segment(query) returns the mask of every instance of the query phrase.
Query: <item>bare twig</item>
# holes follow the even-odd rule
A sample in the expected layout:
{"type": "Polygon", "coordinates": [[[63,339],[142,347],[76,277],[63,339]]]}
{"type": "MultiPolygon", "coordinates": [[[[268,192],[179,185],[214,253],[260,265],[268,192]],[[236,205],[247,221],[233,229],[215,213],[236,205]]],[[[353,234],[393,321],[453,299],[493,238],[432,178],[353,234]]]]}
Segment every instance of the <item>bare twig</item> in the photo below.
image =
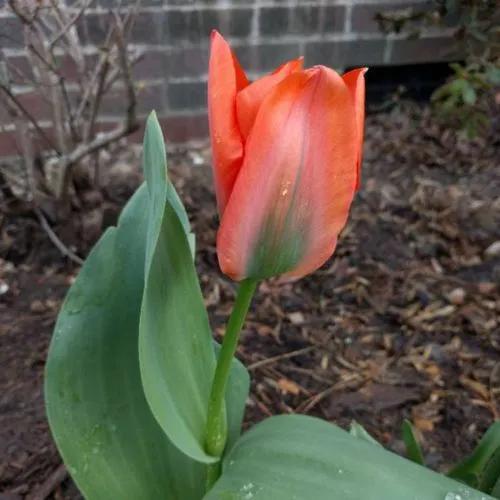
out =
{"type": "MultiPolygon", "coordinates": [[[[136,96],[131,74],[131,68],[128,59],[126,45],[123,37],[124,25],[118,15],[115,14],[115,23],[116,28],[114,31],[116,38],[117,51],[118,57],[117,57],[127,93],[127,100],[128,104],[126,113],[125,124],[93,141],[94,142],[83,146],[82,151],[87,150],[79,159],[107,144],[116,140],[134,131],[138,126],[136,112],[136,96]]],[[[76,162],[69,157],[70,165],[76,162]]],[[[92,117],[91,124],[96,117],[92,117]]],[[[79,153],[75,151],[77,158],[79,153]]]]}
{"type": "MultiPolygon", "coordinates": [[[[68,114],[68,124],[73,138],[76,139],[78,135],[75,128],[71,104],[67,90],[64,76],[59,71],[57,67],[45,56],[36,48],[34,43],[28,43],[27,46],[29,53],[34,55],[40,63],[44,64],[44,68],[40,68],[41,70],[46,76],[45,80],[41,82],[37,82],[41,90],[46,89],[50,92],[53,92],[53,87],[58,86],[62,96],[64,105],[68,114]]],[[[56,99],[57,107],[59,107],[59,99],[56,99]]],[[[36,44],[43,47],[43,43],[36,44]]]]}
{"type": "Polygon", "coordinates": [[[329,395],[337,390],[342,389],[356,385],[360,383],[360,376],[355,373],[342,380],[332,385],[324,390],[309,398],[301,404],[295,409],[295,413],[307,413],[319,403],[329,395]]]}
{"type": "Polygon", "coordinates": [[[103,64],[100,66],[100,70],[97,76],[96,83],[93,94],[91,96],[89,117],[87,121],[85,129],[83,133],[83,140],[87,143],[94,129],[97,114],[101,101],[105,81],[109,68],[109,51],[107,51],[105,56],[103,59],[103,64]]]}
{"type": "Polygon", "coordinates": [[[92,78],[95,84],[91,86],[92,92],[82,100],[79,111],[84,109],[87,100],[90,109],[89,116],[83,136],[85,142],[87,142],[94,128],[98,110],[100,105],[102,96],[104,92],[104,88],[110,65],[110,60],[113,43],[116,43],[117,31],[124,28],[116,22],[116,15],[115,22],[107,34],[105,42],[102,50],[100,59],[92,78]]]}
{"type": "Polygon", "coordinates": [[[65,160],[68,166],[71,166],[77,163],[86,156],[126,136],[138,128],[138,123],[133,121],[132,126],[128,124],[118,127],[110,132],[101,134],[89,143],[80,145],[67,156],[65,160]]]}
{"type": "Polygon", "coordinates": [[[50,148],[60,155],[60,151],[58,149],[43,130],[38,124],[34,118],[18,99],[16,98],[8,87],[0,83],[0,88],[11,101],[19,110],[32,125],[37,132],[50,148]]]}
{"type": "MultiPolygon", "coordinates": [[[[33,68],[33,85],[49,102],[54,134],[54,139],[50,137],[7,84],[0,87],[0,93],[21,118],[14,122],[18,131],[25,134],[23,138],[30,140],[26,127],[18,120],[28,122],[33,128],[34,134],[39,136],[59,157],[56,163],[57,171],[49,177],[42,175],[39,180],[31,176],[30,180],[39,182],[46,177],[50,180],[49,189],[64,206],[68,206],[68,195],[71,182],[73,166],[86,156],[92,154],[136,130],[138,126],[136,93],[131,74],[132,59],[128,51],[126,39],[136,13],[140,0],[121,17],[116,10],[110,12],[112,23],[107,33],[105,43],[94,69],[89,73],[86,67],[86,59],[75,25],[93,0],[79,0],[72,10],[68,9],[65,0],[51,0],[33,3],[29,0],[8,0],[11,9],[23,23],[27,53],[33,68]],[[118,79],[122,80],[125,91],[125,114],[121,122],[113,130],[98,134],[96,124],[104,95],[118,79]],[[75,105],[69,94],[67,81],[58,63],[59,56],[69,58],[75,66],[79,75],[77,79],[83,95],[75,105]]],[[[33,164],[38,152],[22,142],[24,154],[28,167],[33,164]]],[[[29,185],[32,191],[36,185],[29,185]]]]}
{"type": "Polygon", "coordinates": [[[68,149],[65,119],[65,106],[70,108],[69,101],[66,106],[65,98],[66,92],[64,81],[55,66],[55,62],[53,57],[48,50],[45,41],[46,34],[39,24],[43,17],[41,17],[26,30],[26,39],[33,52],[37,55],[37,60],[33,61],[36,70],[38,70],[40,79],[44,84],[50,100],[55,132],[60,151],[64,154],[68,149]],[[39,50],[33,50],[36,46],[39,50]]]}
{"type": "Polygon", "coordinates": [[[8,0],[8,4],[11,9],[21,21],[25,24],[29,24],[33,21],[33,17],[28,17],[28,15],[24,12],[22,10],[20,6],[18,6],[18,2],[15,0],[8,0]]]}
{"type": "Polygon", "coordinates": [[[83,260],[64,244],[55,233],[50,226],[50,225],[40,209],[35,207],[34,211],[38,218],[40,222],[41,226],[45,231],[52,242],[64,256],[68,257],[71,260],[79,265],[83,265],[83,260]]]}
{"type": "MultiPolygon", "coordinates": [[[[103,94],[107,93],[111,88],[118,80],[121,76],[121,71],[120,67],[115,67],[110,71],[103,88],[103,94]]],[[[138,50],[135,54],[129,55],[130,63],[131,67],[135,65],[144,56],[144,52],[138,50]]]]}
{"type": "Polygon", "coordinates": [[[108,65],[109,55],[109,50],[102,51],[88,84],[84,90],[83,96],[75,113],[75,119],[76,123],[80,123],[81,120],[86,109],[88,108],[96,90],[96,85],[99,86],[99,81],[103,72],[107,71],[106,65],[108,65]]]}
{"type": "Polygon", "coordinates": [[[124,26],[120,19],[116,14],[116,23],[119,28],[116,33],[116,38],[119,64],[121,68],[124,82],[126,88],[128,105],[127,109],[126,120],[129,127],[134,127],[137,120],[136,117],[136,108],[137,104],[136,99],[136,95],[131,75],[131,67],[128,60],[126,44],[124,38],[124,26]]]}
{"type": "Polygon", "coordinates": [[[310,346],[290,352],[282,354],[261,360],[251,364],[248,366],[248,370],[251,371],[268,365],[284,359],[289,359],[293,357],[301,355],[311,351],[317,348],[317,346],[310,346]]]}
{"type": "MultiPolygon", "coordinates": [[[[120,66],[114,70],[110,77],[107,78],[112,45],[115,39],[115,31],[117,28],[116,22],[108,32],[104,43],[101,49],[101,54],[82,98],[75,114],[75,121],[79,122],[83,115],[85,109],[90,108],[90,122],[94,114],[94,108],[97,108],[101,98],[101,93],[105,93],[119,76],[122,68],[120,66]]],[[[133,19],[141,0],[138,0],[131,10],[127,14],[123,23],[122,34],[121,39],[125,36],[132,25],[133,19]]],[[[134,64],[135,60],[130,63],[134,64]]]]}
{"type": "MultiPolygon", "coordinates": [[[[79,70],[82,75],[85,73],[85,58],[76,27],[78,20],[93,0],[86,0],[82,1],[79,11],[76,16],[71,19],[71,13],[68,12],[66,8],[66,2],[59,0],[51,0],[52,5],[59,18],[55,20],[59,22],[60,29],[61,27],[62,38],[68,51],[79,70]]],[[[52,55],[55,48],[55,44],[53,45],[49,45],[49,51],[52,55]]],[[[74,7],[77,8],[79,4],[75,4],[74,7]]]]}
{"type": "Polygon", "coordinates": [[[80,7],[77,13],[68,21],[66,23],[56,35],[49,43],[49,50],[52,51],[55,46],[62,38],[66,36],[69,30],[76,24],[83,14],[88,6],[92,3],[93,0],[86,0],[80,7]]]}

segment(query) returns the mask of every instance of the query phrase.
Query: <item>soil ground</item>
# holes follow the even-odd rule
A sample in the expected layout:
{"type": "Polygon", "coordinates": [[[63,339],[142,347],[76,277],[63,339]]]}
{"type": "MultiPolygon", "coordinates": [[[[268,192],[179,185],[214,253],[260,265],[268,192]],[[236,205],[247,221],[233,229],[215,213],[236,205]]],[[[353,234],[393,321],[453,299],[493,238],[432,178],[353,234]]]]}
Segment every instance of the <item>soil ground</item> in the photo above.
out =
{"type": "MultiPolygon", "coordinates": [[[[261,284],[237,354],[249,368],[253,380],[245,421],[246,427],[272,414],[297,412],[317,415],[345,427],[355,419],[386,446],[403,454],[400,428],[404,417],[412,421],[419,434],[429,466],[442,470],[470,450],[491,422],[500,416],[500,191],[499,148],[491,139],[462,142],[453,132],[443,131],[423,112],[408,106],[368,118],[362,186],[334,256],[322,269],[300,281],[270,280],[261,284]]],[[[44,413],[42,385],[44,364],[54,322],[63,297],[79,268],[58,253],[34,218],[5,210],[0,217],[0,499],[77,499],[79,495],[67,476],[51,438],[44,413]]],[[[215,334],[220,337],[234,297],[234,284],[219,273],[214,245],[217,219],[206,148],[171,154],[170,162],[173,178],[187,207],[197,236],[197,266],[215,334]]],[[[103,190],[80,191],[71,227],[56,227],[63,240],[83,256],[106,225],[113,223],[120,208],[140,181],[137,153],[131,150],[112,163],[110,159],[103,190]]]]}

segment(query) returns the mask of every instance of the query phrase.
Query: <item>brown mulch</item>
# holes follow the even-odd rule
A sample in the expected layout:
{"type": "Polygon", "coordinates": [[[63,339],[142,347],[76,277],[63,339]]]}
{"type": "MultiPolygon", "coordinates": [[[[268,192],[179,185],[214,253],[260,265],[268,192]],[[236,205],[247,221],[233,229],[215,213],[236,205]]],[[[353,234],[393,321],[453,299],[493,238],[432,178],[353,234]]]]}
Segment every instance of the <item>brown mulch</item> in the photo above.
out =
{"type": "MultiPolygon", "coordinates": [[[[297,412],[317,415],[345,427],[355,418],[388,447],[403,452],[399,429],[404,418],[411,419],[420,435],[429,465],[442,470],[472,448],[486,428],[500,414],[500,180],[498,143],[482,139],[470,142],[460,141],[454,133],[440,130],[427,115],[411,105],[368,119],[362,189],[355,200],[348,225],[341,238],[335,255],[321,270],[300,281],[273,279],[261,284],[245,328],[238,354],[251,371],[252,388],[245,420],[246,427],[272,414],[297,412]]],[[[5,215],[0,218],[0,396],[0,500],[23,498],[78,498],[77,493],[65,475],[48,430],[44,414],[42,388],[44,362],[54,320],[65,291],[78,269],[60,257],[32,219],[5,215]]],[[[234,298],[234,284],[219,273],[214,245],[217,217],[209,174],[207,149],[171,154],[170,165],[197,235],[197,264],[215,335],[220,337],[234,298]]],[[[110,168],[113,174],[99,196],[84,195],[81,210],[94,215],[73,222],[75,248],[83,253],[103,227],[115,220],[118,206],[129,196],[138,178],[129,173],[137,155],[130,153],[110,168]]]]}

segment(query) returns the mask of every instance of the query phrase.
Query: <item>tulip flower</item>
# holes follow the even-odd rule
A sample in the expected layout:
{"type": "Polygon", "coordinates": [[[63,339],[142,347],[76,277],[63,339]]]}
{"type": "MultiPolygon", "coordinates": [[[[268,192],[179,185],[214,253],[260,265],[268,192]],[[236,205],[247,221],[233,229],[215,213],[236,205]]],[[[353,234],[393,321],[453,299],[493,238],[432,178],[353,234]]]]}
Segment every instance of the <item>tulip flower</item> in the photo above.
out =
{"type": "Polygon", "coordinates": [[[209,119],[213,158],[213,169],[218,207],[221,220],[217,238],[217,253],[222,271],[235,280],[260,279],[280,275],[301,277],[317,269],[333,254],[339,234],[346,222],[350,205],[359,183],[364,121],[364,68],[352,70],[342,77],[332,69],[322,66],[305,69],[301,58],[285,63],[272,73],[250,83],[230,47],[220,34],[214,31],[211,38],[208,90],[209,119]]]}

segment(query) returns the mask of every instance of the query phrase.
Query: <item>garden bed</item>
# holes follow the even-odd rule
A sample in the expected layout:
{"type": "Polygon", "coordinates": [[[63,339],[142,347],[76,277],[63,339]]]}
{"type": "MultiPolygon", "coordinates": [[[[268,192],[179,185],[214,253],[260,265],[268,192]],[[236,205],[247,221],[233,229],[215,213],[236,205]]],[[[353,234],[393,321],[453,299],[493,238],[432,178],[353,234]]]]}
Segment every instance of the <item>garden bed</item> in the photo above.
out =
{"type": "MultiPolygon", "coordinates": [[[[272,414],[298,412],[320,416],[346,427],[354,418],[386,446],[402,453],[400,428],[403,418],[409,418],[420,432],[428,465],[441,470],[471,449],[500,411],[500,180],[498,145],[485,139],[462,143],[454,133],[442,130],[411,104],[368,118],[362,186],[334,257],[319,271],[299,281],[273,279],[261,284],[244,330],[238,355],[251,370],[252,384],[245,421],[245,427],[272,414]]],[[[48,430],[43,407],[43,368],[54,322],[65,292],[79,268],[62,258],[34,219],[7,211],[0,220],[0,367],[0,499],[33,498],[79,498],[66,475],[48,430]]],[[[234,285],[219,272],[214,244],[217,221],[207,148],[176,152],[170,156],[171,175],[186,205],[197,237],[197,265],[215,336],[220,336],[234,298],[234,285]]],[[[62,239],[83,255],[105,226],[115,221],[120,207],[140,181],[136,148],[131,148],[109,164],[102,191],[80,190],[71,225],[56,228],[62,239]]]]}

